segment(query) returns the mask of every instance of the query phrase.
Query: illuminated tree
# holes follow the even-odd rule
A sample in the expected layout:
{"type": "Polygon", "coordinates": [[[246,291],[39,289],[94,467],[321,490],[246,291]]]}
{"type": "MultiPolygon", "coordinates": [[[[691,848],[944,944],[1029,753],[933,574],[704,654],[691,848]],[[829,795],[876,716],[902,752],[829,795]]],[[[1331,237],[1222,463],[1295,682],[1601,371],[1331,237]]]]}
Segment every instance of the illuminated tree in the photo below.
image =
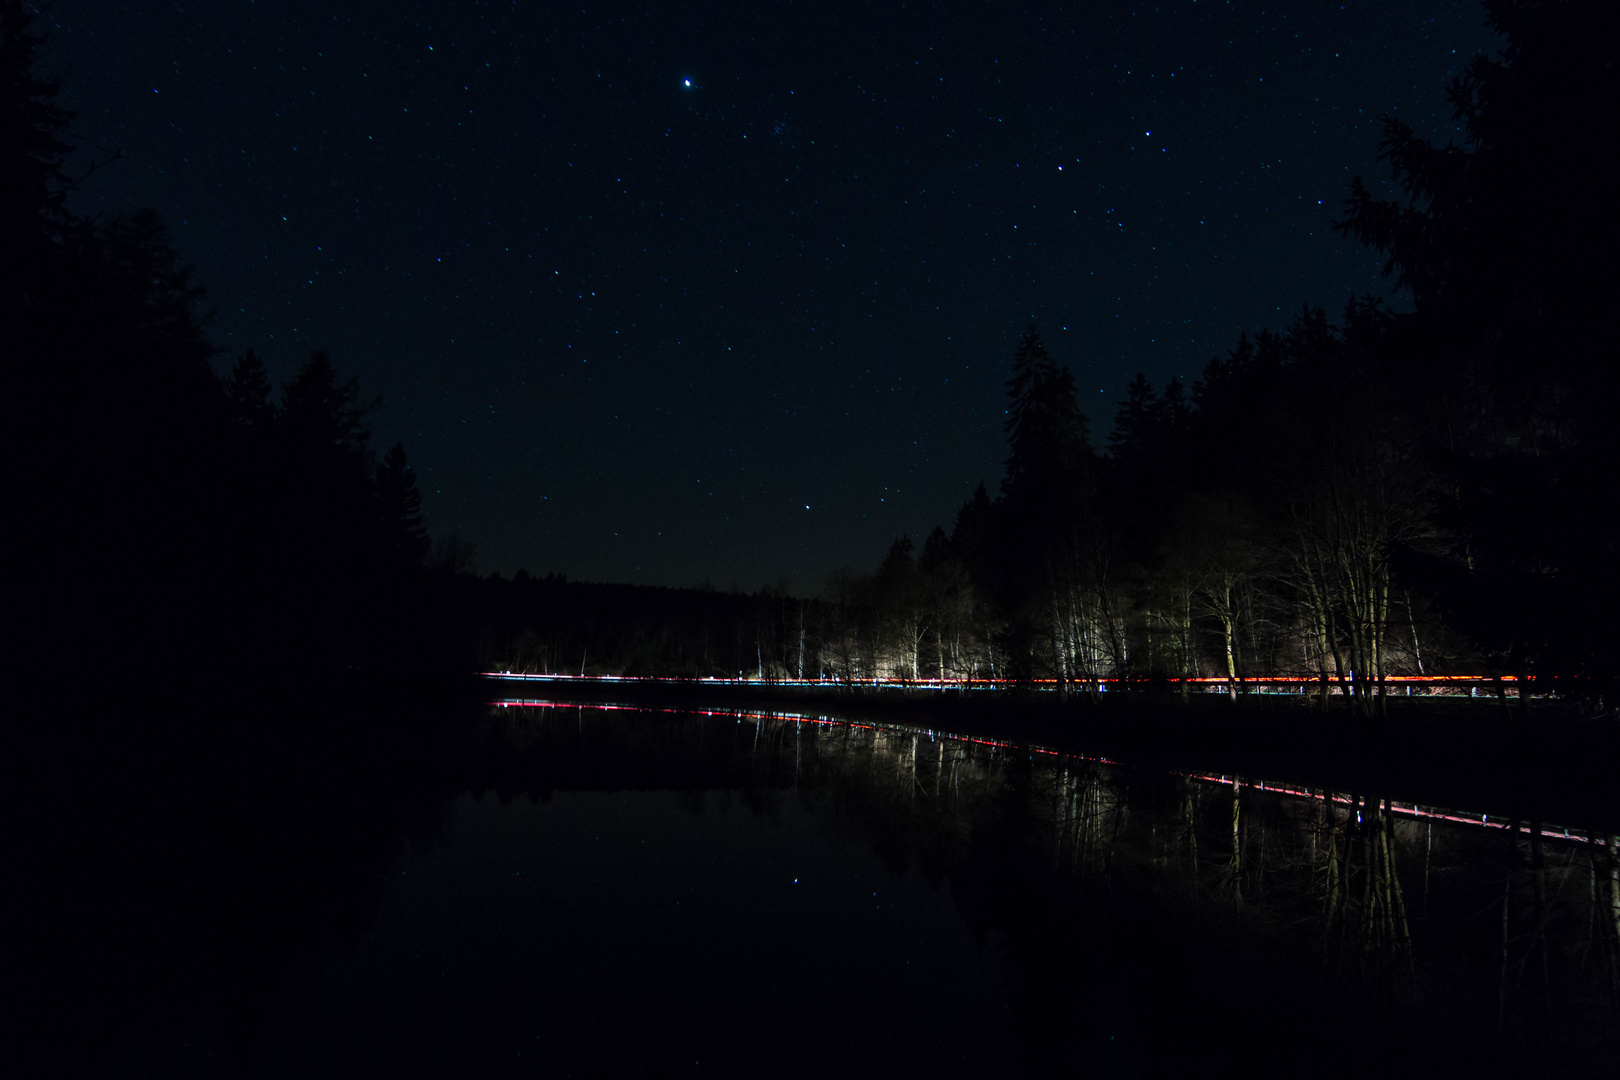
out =
{"type": "Polygon", "coordinates": [[[880,658],[887,661],[883,666],[890,676],[908,680],[920,677],[921,645],[930,628],[924,583],[913,556],[914,545],[904,534],[892,543],[878,570],[874,583],[874,597],[878,610],[880,641],[880,658]]]}
{"type": "Polygon", "coordinates": [[[841,568],[830,575],[823,590],[821,609],[822,617],[820,659],[821,668],[834,679],[847,685],[871,674],[871,661],[866,630],[866,601],[870,588],[869,580],[848,568],[841,568]]]}
{"type": "Polygon", "coordinates": [[[967,566],[941,528],[936,527],[927,538],[918,565],[929,633],[932,639],[934,673],[939,680],[973,679],[982,665],[976,625],[977,606],[973,583],[967,566]]]}

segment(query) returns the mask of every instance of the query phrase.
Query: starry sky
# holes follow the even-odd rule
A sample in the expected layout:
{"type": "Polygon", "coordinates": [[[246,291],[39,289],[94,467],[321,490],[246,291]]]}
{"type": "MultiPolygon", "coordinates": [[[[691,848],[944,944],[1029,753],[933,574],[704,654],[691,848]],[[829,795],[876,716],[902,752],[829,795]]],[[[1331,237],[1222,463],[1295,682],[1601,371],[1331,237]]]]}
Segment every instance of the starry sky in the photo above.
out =
{"type": "Polygon", "coordinates": [[[74,167],[123,151],[84,182],[72,205],[84,214],[157,207],[206,290],[222,368],[251,345],[280,382],[316,347],[384,402],[372,416],[378,446],[402,439],[417,470],[431,529],[475,543],[479,568],[664,585],[781,583],[809,594],[838,566],[873,567],[894,535],[947,526],[980,479],[994,492],[1004,456],[1004,386],[1018,334],[1033,321],[1075,377],[1098,444],[1133,373],[1190,381],[1243,330],[1282,326],[1305,300],[1337,313],[1351,294],[1390,294],[1378,257],[1330,231],[1354,174],[1384,182],[1376,157],[1382,115],[1398,115],[1431,139],[1459,138],[1443,88],[1473,54],[1498,48],[1474,0],[1092,2],[1050,5],[886,3],[605,4],[58,0],[40,22],[82,145],[74,167]]]}

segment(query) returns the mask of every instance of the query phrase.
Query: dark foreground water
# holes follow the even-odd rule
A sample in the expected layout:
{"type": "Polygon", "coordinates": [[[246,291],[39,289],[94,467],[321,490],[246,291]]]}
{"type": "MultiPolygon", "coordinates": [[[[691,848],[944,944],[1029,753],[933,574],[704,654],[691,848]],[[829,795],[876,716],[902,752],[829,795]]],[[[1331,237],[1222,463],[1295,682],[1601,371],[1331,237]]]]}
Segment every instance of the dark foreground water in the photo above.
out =
{"type": "Polygon", "coordinates": [[[1614,837],[1386,802],[1377,793],[1267,788],[1252,778],[1190,777],[893,725],[762,715],[716,715],[595,707],[499,707],[450,731],[389,713],[348,728],[324,713],[292,738],[270,723],[240,726],[197,786],[165,785],[118,805],[79,799],[105,848],[68,851],[79,882],[57,905],[71,918],[60,970],[71,1034],[110,1075],[218,1076],[1005,1075],[1152,1076],[1283,1069],[1316,1075],[1616,1075],[1620,877],[1614,837]]]}
{"type": "Polygon", "coordinates": [[[897,727],[764,716],[690,715],[603,708],[533,707],[499,709],[483,734],[472,792],[452,800],[437,829],[397,857],[370,922],[354,947],[329,954],[257,1071],[273,1075],[330,1076],[474,1073],[592,1076],[626,1071],[770,1075],[1027,1073],[1052,1067],[1092,1076],[1168,1075],[1203,1066],[1264,1061],[1327,1076],[1468,1069],[1504,1075],[1551,1067],[1606,1070],[1614,1061],[1612,838],[1555,838],[1406,811],[1363,793],[1275,794],[1238,779],[1138,775],[1123,766],[897,727]]]}
{"type": "Polygon", "coordinates": [[[354,953],[330,958],[272,1070],[289,1075],[328,1076],[518,1072],[600,1076],[628,1065],[668,1072],[792,1074],[833,1061],[905,1068],[922,1062],[963,1067],[992,1063],[1008,1024],[995,940],[977,940],[954,906],[948,884],[929,885],[915,869],[894,873],[870,850],[830,834],[793,795],[748,800],[730,791],[559,792],[543,802],[463,797],[430,848],[403,856],[371,927],[354,953]]]}

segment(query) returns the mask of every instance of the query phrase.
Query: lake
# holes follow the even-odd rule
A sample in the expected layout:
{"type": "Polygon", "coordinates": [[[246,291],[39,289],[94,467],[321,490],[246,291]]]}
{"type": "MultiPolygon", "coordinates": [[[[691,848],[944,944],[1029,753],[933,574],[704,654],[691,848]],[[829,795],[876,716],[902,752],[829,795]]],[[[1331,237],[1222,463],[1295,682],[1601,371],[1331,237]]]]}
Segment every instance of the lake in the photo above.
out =
{"type": "Polygon", "coordinates": [[[1349,793],[1263,791],[1254,780],[1145,774],[1114,764],[876,722],[533,704],[494,709],[469,765],[474,782],[388,866],[372,917],[349,946],[326,954],[256,1070],[267,1075],[611,1074],[631,1069],[691,1074],[822,1075],[831,1070],[953,1075],[1059,1066],[1088,1076],[1153,1076],[1223,1060],[1289,1062],[1327,1075],[1470,1065],[1486,1074],[1560,1062],[1599,1069],[1614,1058],[1612,927],[1604,882],[1612,839],[1527,834],[1526,828],[1349,793]]]}

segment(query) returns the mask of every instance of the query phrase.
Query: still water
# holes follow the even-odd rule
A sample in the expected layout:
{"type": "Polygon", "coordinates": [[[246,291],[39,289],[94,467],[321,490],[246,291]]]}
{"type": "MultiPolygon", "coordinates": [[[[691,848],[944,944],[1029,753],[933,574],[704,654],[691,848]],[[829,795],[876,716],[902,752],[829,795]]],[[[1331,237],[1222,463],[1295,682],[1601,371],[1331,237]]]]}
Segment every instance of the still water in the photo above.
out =
{"type": "Polygon", "coordinates": [[[830,1060],[985,1062],[1007,1023],[994,943],[976,939],[954,908],[948,887],[933,888],[914,870],[893,874],[875,855],[828,834],[795,797],[748,803],[731,792],[558,792],[545,802],[462,798],[433,848],[405,857],[360,948],[322,971],[299,1036],[281,1063],[289,1074],[338,1076],[532,1067],[559,1075],[602,1075],[628,1064],[669,1071],[740,1071],[750,1066],[789,1073],[830,1060]]]}
{"type": "Polygon", "coordinates": [[[1244,779],[1136,774],[1125,766],[878,723],[539,705],[494,709],[469,767],[474,782],[387,866],[374,913],[349,947],[328,951],[254,1072],[296,1076],[718,1074],[776,1075],[1034,1073],[1139,1077],[1266,1062],[1332,1076],[1467,1066],[1480,1075],[1615,1064],[1613,838],[1556,837],[1402,811],[1367,793],[1267,791],[1244,779]]]}

